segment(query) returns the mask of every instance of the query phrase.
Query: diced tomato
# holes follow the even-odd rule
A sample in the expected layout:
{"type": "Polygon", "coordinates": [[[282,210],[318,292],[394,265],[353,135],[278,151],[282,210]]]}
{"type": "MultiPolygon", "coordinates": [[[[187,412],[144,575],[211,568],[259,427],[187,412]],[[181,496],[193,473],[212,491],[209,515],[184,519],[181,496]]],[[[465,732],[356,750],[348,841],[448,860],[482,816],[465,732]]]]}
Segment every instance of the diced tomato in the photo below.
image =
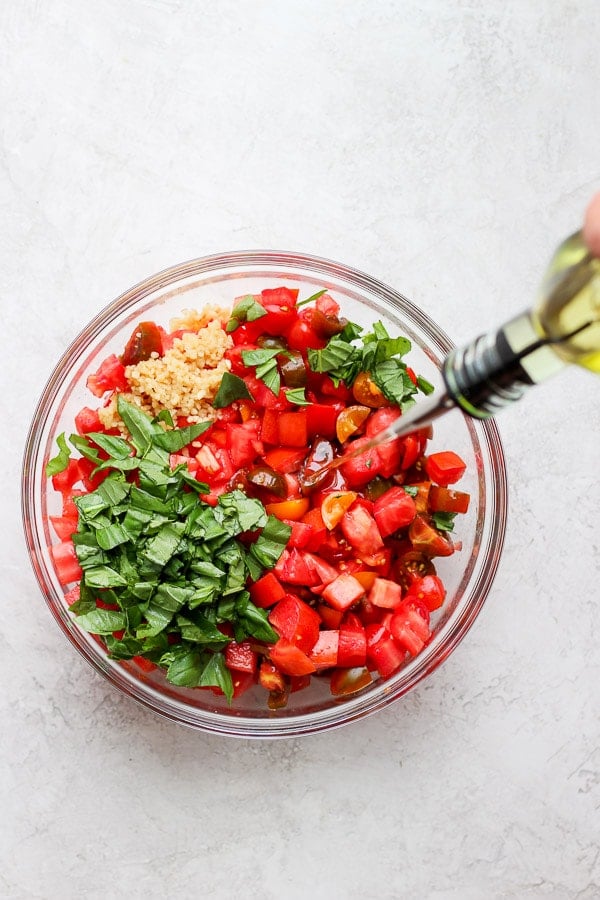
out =
{"type": "Polygon", "coordinates": [[[307,441],[307,415],[305,409],[301,409],[296,412],[285,412],[280,414],[278,418],[278,425],[279,445],[287,447],[306,447],[307,441]]]}
{"type": "Polygon", "coordinates": [[[346,610],[359,600],[364,594],[364,588],[354,576],[346,574],[342,574],[326,586],[322,593],[322,597],[332,607],[339,610],[346,610]]]}
{"type": "Polygon", "coordinates": [[[318,553],[327,537],[327,530],[319,508],[313,508],[306,513],[302,518],[302,522],[309,525],[312,530],[312,534],[306,545],[306,549],[318,553]]]}
{"type": "MultiPolygon", "coordinates": [[[[347,460],[341,467],[349,487],[354,488],[363,486],[380,474],[382,463],[376,447],[347,460]]],[[[347,456],[352,452],[365,446],[371,439],[365,435],[347,443],[343,454],[347,456]]]]}
{"type": "Polygon", "coordinates": [[[298,471],[306,455],[306,450],[279,448],[265,453],[264,460],[266,464],[280,474],[286,474],[298,471]]]}
{"type": "Polygon", "coordinates": [[[298,549],[302,549],[306,547],[310,540],[313,530],[312,526],[305,522],[301,521],[288,520],[284,520],[292,529],[287,545],[290,548],[294,547],[298,549]]]}
{"type": "Polygon", "coordinates": [[[282,307],[295,307],[299,293],[299,289],[292,289],[285,287],[277,287],[279,288],[263,289],[259,301],[265,308],[270,305],[276,305],[282,307]]]}
{"type": "Polygon", "coordinates": [[[125,349],[121,359],[124,366],[134,365],[140,362],[149,359],[154,352],[160,357],[163,353],[162,336],[161,329],[152,321],[138,323],[125,347],[125,349]]]}
{"type": "Polygon", "coordinates": [[[232,677],[233,691],[232,698],[237,699],[254,685],[256,676],[252,673],[233,670],[232,673],[232,677]]]}
{"type": "Polygon", "coordinates": [[[319,632],[318,639],[309,654],[309,658],[317,670],[325,669],[333,667],[338,664],[339,632],[337,630],[324,630],[319,632]]]}
{"type": "Polygon", "coordinates": [[[75,426],[78,434],[83,435],[92,432],[101,432],[105,430],[100,420],[98,410],[93,410],[88,407],[83,407],[75,417],[75,426]]]}
{"type": "Polygon", "coordinates": [[[436,485],[432,485],[429,494],[429,507],[431,511],[463,514],[467,512],[469,507],[470,497],[468,493],[457,491],[449,488],[436,485]]]}
{"type": "Polygon", "coordinates": [[[310,685],[311,681],[311,675],[294,676],[289,676],[290,686],[290,692],[293,693],[297,692],[306,688],[310,685]]]}
{"type": "Polygon", "coordinates": [[[286,684],[283,674],[271,661],[265,659],[260,664],[258,681],[262,687],[271,692],[285,692],[286,684]]]}
{"type": "Polygon", "coordinates": [[[377,576],[375,572],[367,570],[360,570],[352,573],[356,579],[363,587],[366,592],[370,590],[377,576]]]}
{"type": "Polygon", "coordinates": [[[329,375],[323,375],[319,385],[319,391],[324,395],[335,399],[346,405],[351,402],[352,394],[351,390],[342,382],[337,385],[335,384],[329,375]]]}
{"type": "Polygon", "coordinates": [[[349,614],[344,622],[340,625],[339,632],[338,658],[337,663],[340,667],[349,668],[365,665],[367,647],[365,630],[359,618],[353,614],[349,614]]]}
{"type": "Polygon", "coordinates": [[[406,600],[413,598],[424,604],[428,611],[432,612],[442,606],[446,595],[446,591],[440,578],[435,575],[425,575],[424,577],[416,579],[411,585],[405,597],[406,600]]]}
{"type": "Polygon", "coordinates": [[[232,670],[254,674],[256,672],[258,663],[258,656],[247,639],[239,643],[232,641],[227,645],[224,651],[224,657],[227,667],[232,670]]]}
{"type": "Polygon", "coordinates": [[[306,407],[308,437],[311,438],[318,436],[328,438],[334,438],[336,435],[336,426],[339,410],[337,405],[317,403],[312,403],[306,407]]]}
{"type": "Polygon", "coordinates": [[[297,498],[274,503],[270,503],[265,506],[267,513],[275,516],[281,520],[289,520],[296,521],[301,519],[308,510],[311,502],[306,498],[297,498]]]}
{"type": "Polygon", "coordinates": [[[419,514],[427,513],[429,509],[429,502],[428,500],[431,487],[432,486],[430,481],[426,481],[410,485],[411,488],[416,488],[417,493],[413,498],[415,503],[416,511],[419,514]]]}
{"type": "Polygon", "coordinates": [[[398,607],[402,600],[402,593],[400,585],[395,582],[380,577],[376,577],[369,593],[369,601],[375,606],[387,609],[394,609],[398,607]]]}
{"type": "Polygon", "coordinates": [[[81,496],[86,492],[81,489],[72,489],[74,490],[62,492],[62,516],[65,517],[78,518],[78,510],[73,500],[74,497],[81,496]]]}
{"type": "Polygon", "coordinates": [[[404,661],[406,651],[398,645],[386,627],[382,625],[373,624],[366,626],[365,630],[367,642],[367,658],[369,663],[376,668],[380,675],[385,678],[394,673],[404,661]]]}
{"type": "Polygon", "coordinates": [[[425,469],[430,479],[440,485],[447,486],[456,482],[462,477],[466,468],[466,465],[462,458],[452,451],[443,451],[429,455],[425,461],[425,469]]]}
{"type": "Polygon", "coordinates": [[[319,578],[313,566],[307,562],[307,559],[302,551],[293,548],[290,550],[284,549],[284,550],[274,569],[274,571],[281,580],[287,583],[308,587],[316,585],[320,583],[319,578]]]}
{"type": "Polygon", "coordinates": [[[57,473],[52,476],[52,484],[54,489],[59,492],[63,493],[70,490],[74,485],[81,480],[81,472],[78,459],[70,458],[66,467],[63,471],[57,473]]]}
{"type": "Polygon", "coordinates": [[[304,555],[305,560],[311,565],[313,570],[319,578],[320,583],[326,585],[332,582],[338,577],[339,573],[337,569],[319,556],[309,552],[305,552],[304,555]]]}
{"type": "Polygon", "coordinates": [[[413,521],[409,528],[409,538],[414,549],[422,552],[430,556],[448,556],[454,554],[454,547],[452,543],[429,524],[423,516],[417,515],[413,521]]]}
{"type": "Polygon", "coordinates": [[[411,468],[417,461],[421,453],[421,448],[419,438],[412,434],[410,434],[401,439],[401,443],[403,448],[402,454],[401,467],[404,470],[411,468]]]}
{"type": "Polygon", "coordinates": [[[271,660],[280,671],[288,675],[300,676],[313,673],[317,667],[311,658],[310,658],[292,642],[284,638],[280,638],[275,644],[269,647],[269,655],[271,660]]]}
{"type": "Polygon", "coordinates": [[[387,428],[401,416],[401,411],[396,407],[385,406],[374,411],[368,418],[366,422],[366,435],[370,438],[375,436],[387,428]]]}
{"type": "Polygon", "coordinates": [[[114,354],[107,357],[101,364],[97,372],[89,376],[86,383],[88,389],[97,397],[101,397],[108,391],[112,391],[116,390],[121,392],[126,391],[128,386],[125,374],[125,367],[119,358],[114,354]]]}
{"type": "Polygon", "coordinates": [[[82,576],[82,571],[79,564],[72,540],[65,540],[60,543],[52,545],[50,549],[59,582],[63,585],[80,580],[82,576]]]}
{"type": "Polygon", "coordinates": [[[302,312],[290,329],[287,335],[287,342],[290,349],[304,352],[308,349],[322,349],[327,345],[327,340],[319,337],[305,317],[304,318],[302,312]]]}
{"type": "Polygon", "coordinates": [[[416,508],[414,500],[402,487],[397,486],[389,489],[374,502],[374,517],[383,539],[396,531],[411,524],[416,514],[416,508]]]}
{"type": "Polygon", "coordinates": [[[339,316],[340,308],[339,304],[332,296],[326,293],[318,297],[315,303],[316,309],[327,316],[339,316]]]}
{"type": "Polygon", "coordinates": [[[263,442],[266,444],[278,445],[279,441],[279,434],[278,421],[279,415],[277,411],[273,409],[265,409],[262,420],[260,436],[263,442]]]}
{"type": "Polygon", "coordinates": [[[251,598],[254,604],[260,608],[268,608],[284,598],[286,592],[273,572],[268,572],[251,585],[249,589],[251,598]]]}
{"type": "Polygon", "coordinates": [[[339,629],[341,623],[344,615],[343,610],[337,610],[325,604],[320,604],[317,609],[320,616],[324,624],[330,629],[339,629]]]}
{"type": "Polygon", "coordinates": [[[351,545],[361,553],[372,554],[383,548],[384,544],[375,519],[362,505],[355,503],[344,515],[341,521],[342,532],[351,545]]]}
{"type": "Polygon", "coordinates": [[[382,477],[387,478],[391,477],[397,473],[401,468],[404,451],[404,444],[402,439],[394,439],[386,442],[378,446],[375,451],[379,459],[379,473],[382,477]]]}
{"type": "Polygon", "coordinates": [[[78,524],[78,518],[71,516],[50,516],[50,520],[56,534],[60,541],[65,541],[71,538],[72,534],[77,530],[78,524]]]}
{"type": "Polygon", "coordinates": [[[246,351],[257,349],[256,345],[239,344],[235,337],[240,329],[233,333],[236,346],[227,348],[224,355],[231,365],[231,373],[243,378],[253,375],[253,369],[244,364],[242,356],[243,352],[246,351]]]}
{"type": "Polygon", "coordinates": [[[428,626],[424,619],[413,609],[408,606],[404,605],[392,617],[390,625],[390,629],[393,636],[400,646],[404,647],[411,655],[415,656],[423,647],[430,634],[428,626]]]}
{"type": "Polygon", "coordinates": [[[269,615],[269,621],[280,636],[285,638],[306,653],[311,650],[318,638],[321,619],[317,612],[294,594],[286,594],[284,598],[278,602],[269,615]]]}
{"type": "Polygon", "coordinates": [[[109,469],[101,470],[93,474],[96,468],[96,464],[85,458],[80,458],[78,462],[82,482],[84,486],[85,490],[89,492],[95,490],[110,473],[109,469]]]}
{"type": "Polygon", "coordinates": [[[257,456],[262,456],[264,452],[263,444],[258,437],[259,424],[258,420],[249,420],[242,424],[229,423],[227,430],[227,449],[234,467],[239,468],[250,465],[257,456]]]}
{"type": "Polygon", "coordinates": [[[136,655],[132,657],[132,662],[136,664],[136,666],[144,672],[149,673],[153,671],[157,668],[156,664],[142,656],[136,655]]]}

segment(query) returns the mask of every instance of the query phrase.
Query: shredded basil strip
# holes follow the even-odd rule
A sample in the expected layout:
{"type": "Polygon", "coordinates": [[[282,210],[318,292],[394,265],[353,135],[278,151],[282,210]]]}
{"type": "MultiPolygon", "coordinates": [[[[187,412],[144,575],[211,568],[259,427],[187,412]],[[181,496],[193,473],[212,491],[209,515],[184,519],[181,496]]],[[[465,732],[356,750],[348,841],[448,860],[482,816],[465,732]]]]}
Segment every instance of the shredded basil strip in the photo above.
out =
{"type": "Polygon", "coordinates": [[[253,401],[254,399],[243,379],[236,375],[226,372],[222,376],[220,385],[212,404],[215,409],[225,408],[236,400],[243,399],[247,399],[253,401]]]}

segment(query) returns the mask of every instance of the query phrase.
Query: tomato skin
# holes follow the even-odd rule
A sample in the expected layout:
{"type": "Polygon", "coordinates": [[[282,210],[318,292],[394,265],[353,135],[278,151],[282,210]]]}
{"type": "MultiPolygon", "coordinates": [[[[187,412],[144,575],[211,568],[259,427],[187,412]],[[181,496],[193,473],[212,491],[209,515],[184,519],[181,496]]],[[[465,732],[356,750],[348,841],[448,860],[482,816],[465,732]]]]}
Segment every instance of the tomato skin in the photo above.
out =
{"type": "Polygon", "coordinates": [[[346,669],[347,668],[338,668],[331,674],[330,683],[330,690],[333,696],[346,696],[358,692],[373,682],[373,679],[368,669],[365,666],[346,669]]]}
{"type": "Polygon", "coordinates": [[[254,604],[260,608],[268,608],[284,598],[286,592],[273,572],[268,572],[251,585],[249,589],[251,598],[254,604]]]}
{"type": "Polygon", "coordinates": [[[153,353],[157,353],[159,357],[163,355],[163,349],[161,329],[153,321],[139,322],[126,345],[121,360],[124,366],[133,365],[150,358],[153,353]]]}
{"type": "Polygon", "coordinates": [[[287,520],[294,521],[300,520],[308,510],[310,502],[307,498],[298,498],[296,499],[289,499],[281,502],[269,503],[265,506],[267,513],[274,516],[283,521],[287,520]]]}
{"type": "Polygon", "coordinates": [[[285,680],[281,671],[269,660],[266,659],[261,662],[258,679],[260,685],[267,690],[271,692],[284,692],[286,687],[285,680]]]}
{"type": "Polygon", "coordinates": [[[431,511],[465,514],[468,510],[471,496],[467,493],[436,485],[432,485],[429,494],[429,507],[431,511]]]}
{"type": "Polygon", "coordinates": [[[136,655],[132,657],[132,661],[142,672],[149,673],[153,671],[157,668],[157,665],[144,657],[136,655]]]}
{"type": "Polygon", "coordinates": [[[299,317],[290,329],[287,335],[287,342],[290,349],[304,352],[308,349],[322,349],[327,345],[327,340],[320,337],[305,318],[299,317]]]}
{"type": "Polygon", "coordinates": [[[390,630],[394,638],[400,646],[405,648],[414,657],[422,648],[430,633],[427,622],[420,616],[418,612],[407,604],[403,604],[392,617],[390,624],[390,630]]]}
{"type": "Polygon", "coordinates": [[[429,574],[421,578],[416,579],[410,587],[405,597],[407,601],[414,598],[418,602],[423,603],[428,611],[432,612],[442,606],[446,595],[446,591],[442,581],[438,576],[429,574]]]}
{"type": "Polygon", "coordinates": [[[227,430],[227,450],[235,469],[250,465],[256,457],[264,455],[264,449],[262,443],[258,437],[259,421],[252,419],[240,424],[229,423],[227,430]]]}
{"type": "Polygon", "coordinates": [[[295,307],[299,293],[299,289],[292,289],[285,287],[262,289],[259,301],[265,308],[270,305],[282,307],[295,307]]]}
{"type": "Polygon", "coordinates": [[[295,595],[287,593],[276,605],[269,614],[269,621],[278,634],[292,643],[305,653],[309,653],[318,639],[321,620],[317,612],[295,595]]]}
{"type": "Polygon", "coordinates": [[[454,548],[453,544],[428,523],[423,516],[417,515],[411,524],[409,530],[409,538],[414,549],[420,551],[429,556],[451,556],[454,552],[454,548]]]}
{"type": "Polygon", "coordinates": [[[414,520],[416,513],[416,507],[413,499],[401,486],[391,488],[374,502],[374,517],[383,539],[397,531],[408,526],[414,520]]]}
{"type": "Polygon", "coordinates": [[[444,486],[454,483],[460,479],[464,473],[466,466],[462,458],[452,451],[444,451],[432,454],[425,459],[425,469],[430,479],[439,485],[444,486]]]}

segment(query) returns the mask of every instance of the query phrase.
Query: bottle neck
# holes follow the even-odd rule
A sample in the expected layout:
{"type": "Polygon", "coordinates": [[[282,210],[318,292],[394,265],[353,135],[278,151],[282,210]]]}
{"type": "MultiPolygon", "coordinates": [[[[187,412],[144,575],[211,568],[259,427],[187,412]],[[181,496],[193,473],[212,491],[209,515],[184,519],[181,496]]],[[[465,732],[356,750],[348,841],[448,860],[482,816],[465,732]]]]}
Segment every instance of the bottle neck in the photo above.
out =
{"type": "Polygon", "coordinates": [[[557,355],[553,349],[534,329],[530,312],[525,312],[507,323],[495,333],[482,335],[465,347],[452,352],[445,361],[443,374],[448,392],[457,404],[469,415],[479,418],[485,418],[497,414],[500,410],[521,398],[527,388],[542,381],[561,370],[565,364],[557,355]]]}

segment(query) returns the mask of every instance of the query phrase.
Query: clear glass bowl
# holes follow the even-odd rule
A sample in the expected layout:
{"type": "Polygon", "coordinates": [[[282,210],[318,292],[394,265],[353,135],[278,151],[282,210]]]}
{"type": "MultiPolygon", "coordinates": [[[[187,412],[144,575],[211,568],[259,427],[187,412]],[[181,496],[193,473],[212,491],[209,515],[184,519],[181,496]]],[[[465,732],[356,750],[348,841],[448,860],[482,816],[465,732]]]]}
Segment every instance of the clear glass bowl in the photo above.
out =
{"type": "Polygon", "coordinates": [[[318,732],[351,722],[394,702],[436,669],[459,644],[481,609],[496,572],[504,539],[507,505],[506,474],[501,442],[494,421],[480,422],[453,412],[436,423],[431,449],[453,449],[467,461],[467,472],[459,487],[471,493],[470,511],[457,522],[456,537],[462,541],[462,550],[448,558],[436,559],[436,567],[448,590],[447,599],[435,623],[434,638],[421,653],[396,674],[384,681],[377,681],[356,695],[340,698],[331,697],[326,678],[313,678],[310,688],[291,695],[286,709],[269,711],[266,692],[258,685],[228,706],[225,700],[205,690],[177,688],[167,683],[159,671],[144,675],[133,663],[111,661],[99,639],[80,630],[68,612],[48,548],[55,539],[48,525],[48,515],[60,514],[60,499],[43,473],[46,462],[55,452],[56,435],[74,430],[74,415],[93,399],[85,387],[86,378],[110,352],[119,354],[136,323],[150,318],[164,325],[183,310],[213,304],[230,306],[234,297],[281,285],[299,287],[301,299],[325,287],[340,302],[344,316],[365,326],[380,318],[391,332],[407,335],[414,344],[408,363],[440,389],[441,385],[440,364],[453,345],[435,323],[399,293],[363,273],[324,259],[289,253],[241,252],[200,258],[160,272],[124,293],[95,317],[66,350],[52,374],[38,403],[26,444],[22,480],[22,507],[25,533],[32,564],[48,606],[65,635],[86,660],[121,691],[169,719],[210,732],[236,736],[270,738],[318,732]]]}

